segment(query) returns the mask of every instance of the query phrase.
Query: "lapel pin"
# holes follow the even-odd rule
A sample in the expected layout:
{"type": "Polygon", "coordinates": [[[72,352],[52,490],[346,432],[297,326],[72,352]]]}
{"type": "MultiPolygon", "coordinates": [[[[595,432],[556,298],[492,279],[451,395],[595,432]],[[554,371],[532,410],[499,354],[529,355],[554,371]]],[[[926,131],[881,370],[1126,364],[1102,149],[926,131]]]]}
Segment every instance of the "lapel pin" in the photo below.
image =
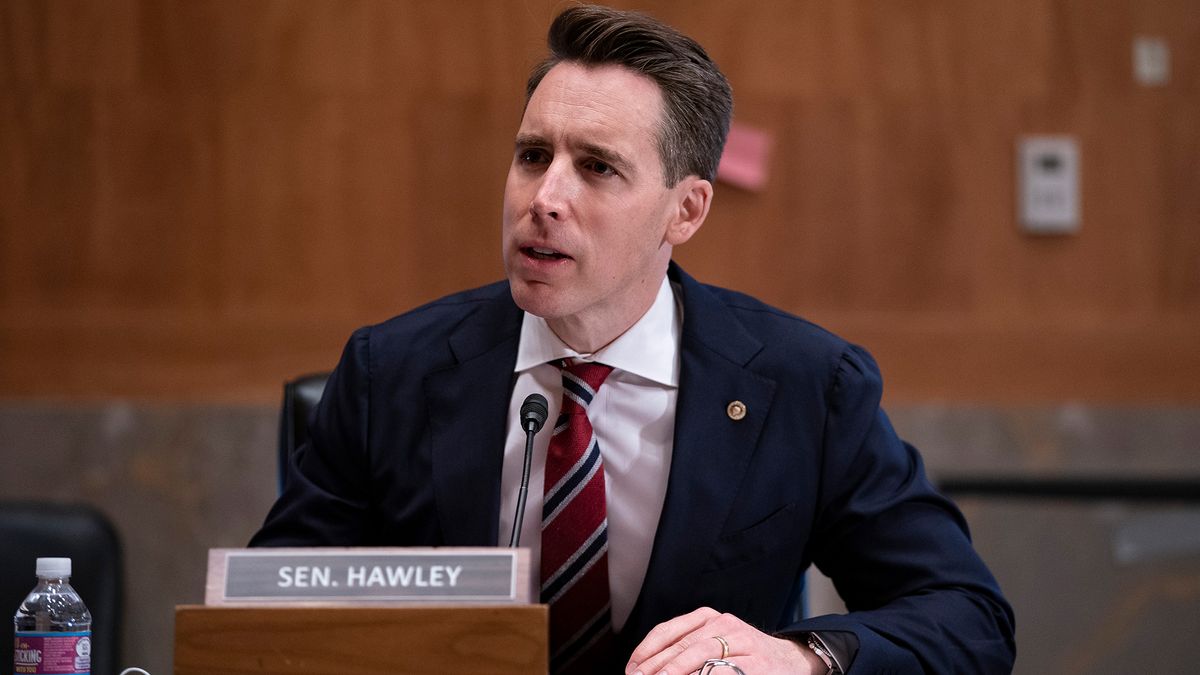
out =
{"type": "Polygon", "coordinates": [[[734,400],[727,405],[726,412],[728,416],[731,420],[738,421],[742,420],[747,415],[747,408],[745,404],[739,400],[734,400]]]}

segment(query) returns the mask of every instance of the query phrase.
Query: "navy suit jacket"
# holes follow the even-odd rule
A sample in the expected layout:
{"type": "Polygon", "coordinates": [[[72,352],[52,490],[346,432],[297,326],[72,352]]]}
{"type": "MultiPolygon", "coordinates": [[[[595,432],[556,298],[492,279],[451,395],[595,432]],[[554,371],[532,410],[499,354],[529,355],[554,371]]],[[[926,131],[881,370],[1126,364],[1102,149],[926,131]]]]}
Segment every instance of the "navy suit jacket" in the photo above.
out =
{"type": "MultiPolygon", "coordinates": [[[[972,548],[962,516],[926,479],[919,453],[898,438],[879,406],[882,388],[877,366],[866,352],[805,321],[741,294],[700,284],[672,264],[669,276],[680,285],[683,309],[682,368],[668,488],[642,591],[618,640],[617,673],[632,649],[655,624],[704,606],[731,613],[768,632],[847,631],[856,634],[859,647],[850,672],[1011,672],[1014,650],[1012,612],[991,575],[972,548]],[[832,578],[850,613],[805,619],[793,615],[805,570],[812,562],[832,578]],[[734,421],[726,411],[734,399],[745,403],[746,417],[734,421]]],[[[442,299],[353,334],[310,422],[311,442],[296,453],[285,488],[251,545],[379,545],[492,546],[499,540],[500,479],[506,423],[522,317],[503,282],[442,299]]]]}

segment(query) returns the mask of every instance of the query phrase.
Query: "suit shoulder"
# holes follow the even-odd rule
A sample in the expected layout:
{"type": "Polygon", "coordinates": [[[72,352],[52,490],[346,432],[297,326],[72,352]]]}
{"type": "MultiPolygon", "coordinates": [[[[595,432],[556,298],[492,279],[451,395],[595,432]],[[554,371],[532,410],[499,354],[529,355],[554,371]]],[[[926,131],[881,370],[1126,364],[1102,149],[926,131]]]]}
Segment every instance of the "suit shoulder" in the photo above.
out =
{"type": "Polygon", "coordinates": [[[748,333],[761,342],[763,348],[755,358],[755,367],[766,372],[804,372],[827,382],[840,378],[867,379],[881,384],[878,365],[866,349],[809,320],[766,303],[745,293],[708,285],[704,288],[720,301],[737,319],[748,333]]]}
{"type": "Polygon", "coordinates": [[[714,286],[705,285],[706,290],[719,300],[759,339],[782,338],[800,339],[815,346],[820,346],[833,351],[841,352],[851,345],[845,339],[809,320],[764,302],[744,293],[714,286]]]}
{"type": "Polygon", "coordinates": [[[484,286],[451,294],[416,307],[377,324],[359,329],[376,337],[394,338],[444,335],[445,331],[450,331],[469,315],[476,311],[483,310],[503,311],[514,308],[507,282],[501,281],[484,286]]]}
{"type": "Polygon", "coordinates": [[[452,294],[417,307],[380,323],[361,327],[351,338],[374,368],[382,370],[404,364],[420,363],[422,368],[435,369],[455,362],[451,344],[455,343],[475,353],[478,343],[494,343],[519,333],[523,313],[512,300],[507,282],[498,282],[489,285],[452,294]]]}

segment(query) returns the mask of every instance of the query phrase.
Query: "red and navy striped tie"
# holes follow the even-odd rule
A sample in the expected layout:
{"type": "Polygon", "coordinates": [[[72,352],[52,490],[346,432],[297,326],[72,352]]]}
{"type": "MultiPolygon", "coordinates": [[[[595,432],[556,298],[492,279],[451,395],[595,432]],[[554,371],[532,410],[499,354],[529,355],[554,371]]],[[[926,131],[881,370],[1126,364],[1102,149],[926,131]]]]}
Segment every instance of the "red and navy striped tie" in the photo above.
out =
{"type": "Polygon", "coordinates": [[[612,637],[612,631],[607,552],[608,548],[605,485],[602,456],[586,411],[596,392],[613,369],[609,366],[592,363],[578,363],[562,367],[563,393],[561,409],[549,445],[546,463],[542,517],[541,564],[541,601],[550,606],[550,641],[551,669],[553,673],[587,672],[602,655],[612,637]]]}

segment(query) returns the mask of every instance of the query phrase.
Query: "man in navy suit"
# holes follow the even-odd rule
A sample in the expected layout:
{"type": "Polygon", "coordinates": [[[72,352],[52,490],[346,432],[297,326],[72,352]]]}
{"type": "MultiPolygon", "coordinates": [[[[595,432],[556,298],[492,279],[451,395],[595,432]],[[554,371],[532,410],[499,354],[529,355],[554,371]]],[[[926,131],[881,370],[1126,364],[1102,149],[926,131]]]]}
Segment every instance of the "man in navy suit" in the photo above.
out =
{"type": "MultiPolygon", "coordinates": [[[[882,384],[868,353],[805,321],[740,294],[700,284],[671,262],[672,247],[688,242],[705,221],[732,108],[730,85],[696,42],[646,16],[581,5],[563,12],[549,29],[550,57],[532,73],[505,191],[502,242],[507,281],[450,296],[353,335],[310,423],[311,439],[294,457],[286,486],[252,545],[494,545],[507,542],[521,469],[524,433],[515,419],[526,394],[543,392],[555,420],[563,393],[562,364],[598,363],[613,368],[586,410],[602,453],[607,506],[607,563],[612,639],[604,657],[570,667],[642,675],[690,673],[721,657],[748,673],[1009,672],[1014,654],[1012,611],[970,543],[961,513],[931,487],[916,451],[898,438],[879,406],[882,384]],[[850,613],[804,619],[797,614],[797,600],[810,562],[831,576],[850,613]]],[[[547,434],[539,435],[522,543],[539,555],[547,434]]]]}

